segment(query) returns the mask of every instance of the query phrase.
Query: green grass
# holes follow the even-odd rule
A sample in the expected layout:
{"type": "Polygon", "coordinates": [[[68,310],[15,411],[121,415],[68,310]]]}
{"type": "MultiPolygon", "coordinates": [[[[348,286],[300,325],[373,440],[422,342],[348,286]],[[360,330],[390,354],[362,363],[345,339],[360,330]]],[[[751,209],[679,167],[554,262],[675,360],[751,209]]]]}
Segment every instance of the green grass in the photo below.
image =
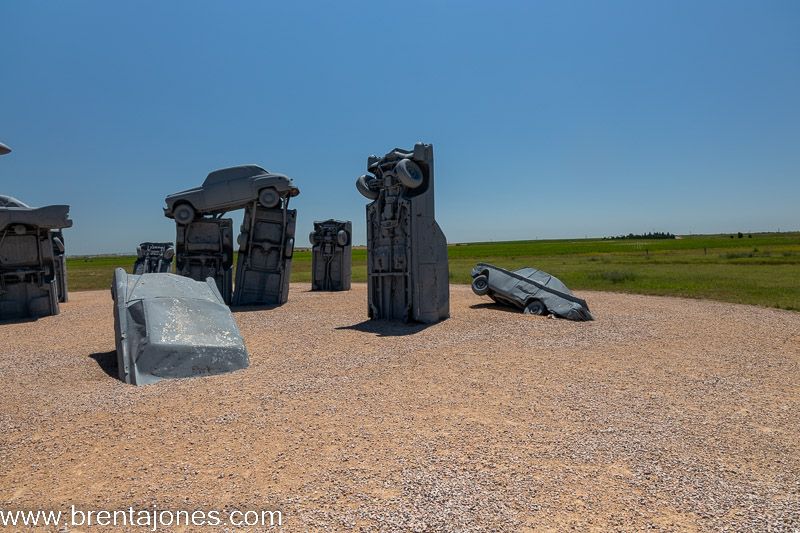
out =
{"type": "MultiPolygon", "coordinates": [[[[510,269],[532,266],[554,274],[572,288],[702,298],[759,305],[800,311],[800,233],[756,234],[741,239],[727,235],[686,236],[673,240],[611,240],[589,239],[495,242],[450,245],[449,250],[451,283],[470,283],[470,270],[476,262],[487,262],[510,269]]],[[[134,256],[68,258],[69,285],[72,290],[108,289],[114,267],[122,266],[129,270],[134,261],[134,256]]],[[[310,281],[311,253],[299,249],[295,254],[292,267],[292,281],[310,281]]],[[[353,249],[353,281],[366,281],[366,249],[353,249]]]]}

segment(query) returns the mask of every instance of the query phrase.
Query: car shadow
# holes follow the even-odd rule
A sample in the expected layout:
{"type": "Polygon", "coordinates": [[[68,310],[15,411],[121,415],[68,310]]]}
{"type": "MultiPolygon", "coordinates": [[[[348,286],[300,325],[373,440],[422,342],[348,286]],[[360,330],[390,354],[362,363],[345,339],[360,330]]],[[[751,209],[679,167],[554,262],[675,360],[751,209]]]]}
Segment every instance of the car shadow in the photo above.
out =
{"type": "Polygon", "coordinates": [[[232,313],[261,311],[277,309],[281,305],[273,304],[265,304],[263,305],[251,305],[229,306],[232,313]]]}
{"type": "Polygon", "coordinates": [[[490,303],[486,303],[474,304],[470,306],[470,309],[487,309],[498,310],[518,314],[522,314],[521,310],[516,308],[495,303],[490,303]]]}
{"type": "Polygon", "coordinates": [[[38,321],[39,317],[29,317],[27,318],[18,318],[0,319],[0,325],[4,325],[21,324],[34,322],[38,321]]]}
{"type": "Polygon", "coordinates": [[[119,379],[118,368],[117,355],[115,350],[107,352],[101,352],[90,354],[89,357],[95,360],[95,361],[106,374],[116,379],[119,379]]]}
{"type": "Polygon", "coordinates": [[[353,325],[336,327],[335,330],[352,330],[374,334],[380,337],[389,337],[413,335],[422,331],[434,324],[414,323],[405,323],[401,321],[387,320],[367,320],[353,325]]]}

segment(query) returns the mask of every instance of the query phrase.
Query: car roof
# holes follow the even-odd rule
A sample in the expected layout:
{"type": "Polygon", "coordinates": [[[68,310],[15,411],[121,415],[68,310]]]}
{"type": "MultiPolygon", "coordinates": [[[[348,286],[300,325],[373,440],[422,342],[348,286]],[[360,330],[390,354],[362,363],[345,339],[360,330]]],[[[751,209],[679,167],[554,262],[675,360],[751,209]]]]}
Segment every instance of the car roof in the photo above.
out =
{"type": "Polygon", "coordinates": [[[4,195],[0,195],[0,207],[13,207],[26,208],[31,207],[23,202],[13,197],[4,195]]]}
{"type": "Polygon", "coordinates": [[[231,180],[245,179],[267,174],[270,172],[261,167],[256,165],[243,165],[239,166],[221,169],[209,173],[202,186],[205,186],[231,180]]]}

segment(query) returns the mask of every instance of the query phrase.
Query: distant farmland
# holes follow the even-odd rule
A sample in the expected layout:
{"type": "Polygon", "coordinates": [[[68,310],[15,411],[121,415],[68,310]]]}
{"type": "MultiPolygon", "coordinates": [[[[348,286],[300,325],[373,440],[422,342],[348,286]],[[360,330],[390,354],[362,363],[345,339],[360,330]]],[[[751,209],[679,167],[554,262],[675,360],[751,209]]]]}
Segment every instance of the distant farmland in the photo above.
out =
{"type": "MultiPolygon", "coordinates": [[[[735,235],[703,235],[657,240],[630,239],[618,240],[588,239],[524,241],[459,244],[449,246],[451,283],[470,283],[470,270],[478,262],[486,262],[513,269],[531,265],[554,274],[572,288],[711,299],[800,311],[800,233],[756,234],[739,238],[735,235]]],[[[68,258],[69,285],[71,290],[109,289],[113,270],[120,265],[130,271],[135,256],[104,256],[68,258]]],[[[311,254],[309,250],[296,250],[292,266],[292,281],[310,282],[311,254]]],[[[353,249],[353,281],[366,281],[366,249],[353,249]]]]}

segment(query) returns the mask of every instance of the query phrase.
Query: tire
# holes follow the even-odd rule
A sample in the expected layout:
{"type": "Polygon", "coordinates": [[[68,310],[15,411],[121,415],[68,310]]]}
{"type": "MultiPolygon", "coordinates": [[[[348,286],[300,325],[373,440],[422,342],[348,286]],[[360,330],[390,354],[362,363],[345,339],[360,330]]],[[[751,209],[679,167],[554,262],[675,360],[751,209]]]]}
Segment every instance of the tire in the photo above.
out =
{"type": "Polygon", "coordinates": [[[488,294],[489,290],[488,276],[482,274],[475,277],[472,282],[471,287],[473,291],[476,295],[482,296],[488,294]]]}
{"type": "Polygon", "coordinates": [[[526,306],[524,310],[524,314],[533,315],[544,315],[547,311],[546,307],[541,300],[535,299],[529,302],[526,306]]]}
{"type": "Polygon", "coordinates": [[[317,240],[318,241],[316,232],[312,231],[309,235],[309,241],[312,246],[314,246],[318,244],[317,240]]]}
{"type": "Polygon", "coordinates": [[[356,181],[356,187],[359,192],[365,197],[371,200],[375,200],[379,197],[379,192],[371,190],[368,185],[368,181],[376,178],[371,178],[366,175],[361,175],[356,181]]]}
{"type": "Polygon", "coordinates": [[[196,215],[195,210],[191,204],[186,203],[182,203],[174,208],[173,214],[174,218],[177,223],[182,225],[186,225],[190,223],[195,219],[196,215]]]}
{"type": "Polygon", "coordinates": [[[294,241],[293,237],[286,240],[285,246],[284,253],[287,258],[291,258],[293,253],[294,241]]]}
{"type": "Polygon", "coordinates": [[[401,183],[409,189],[413,189],[419,187],[424,182],[424,174],[418,165],[409,159],[402,159],[397,164],[394,171],[401,183]]]}
{"type": "Polygon", "coordinates": [[[261,190],[258,197],[259,203],[263,206],[267,208],[273,208],[279,205],[280,201],[280,196],[276,190],[272,187],[268,187],[261,190]]]}
{"type": "Polygon", "coordinates": [[[348,240],[348,235],[346,231],[344,230],[339,230],[337,234],[337,241],[338,245],[343,247],[347,245],[349,238],[348,240]]]}
{"type": "Polygon", "coordinates": [[[168,261],[170,261],[174,258],[175,254],[175,249],[172,247],[168,247],[165,251],[163,255],[164,259],[168,261]]]}

